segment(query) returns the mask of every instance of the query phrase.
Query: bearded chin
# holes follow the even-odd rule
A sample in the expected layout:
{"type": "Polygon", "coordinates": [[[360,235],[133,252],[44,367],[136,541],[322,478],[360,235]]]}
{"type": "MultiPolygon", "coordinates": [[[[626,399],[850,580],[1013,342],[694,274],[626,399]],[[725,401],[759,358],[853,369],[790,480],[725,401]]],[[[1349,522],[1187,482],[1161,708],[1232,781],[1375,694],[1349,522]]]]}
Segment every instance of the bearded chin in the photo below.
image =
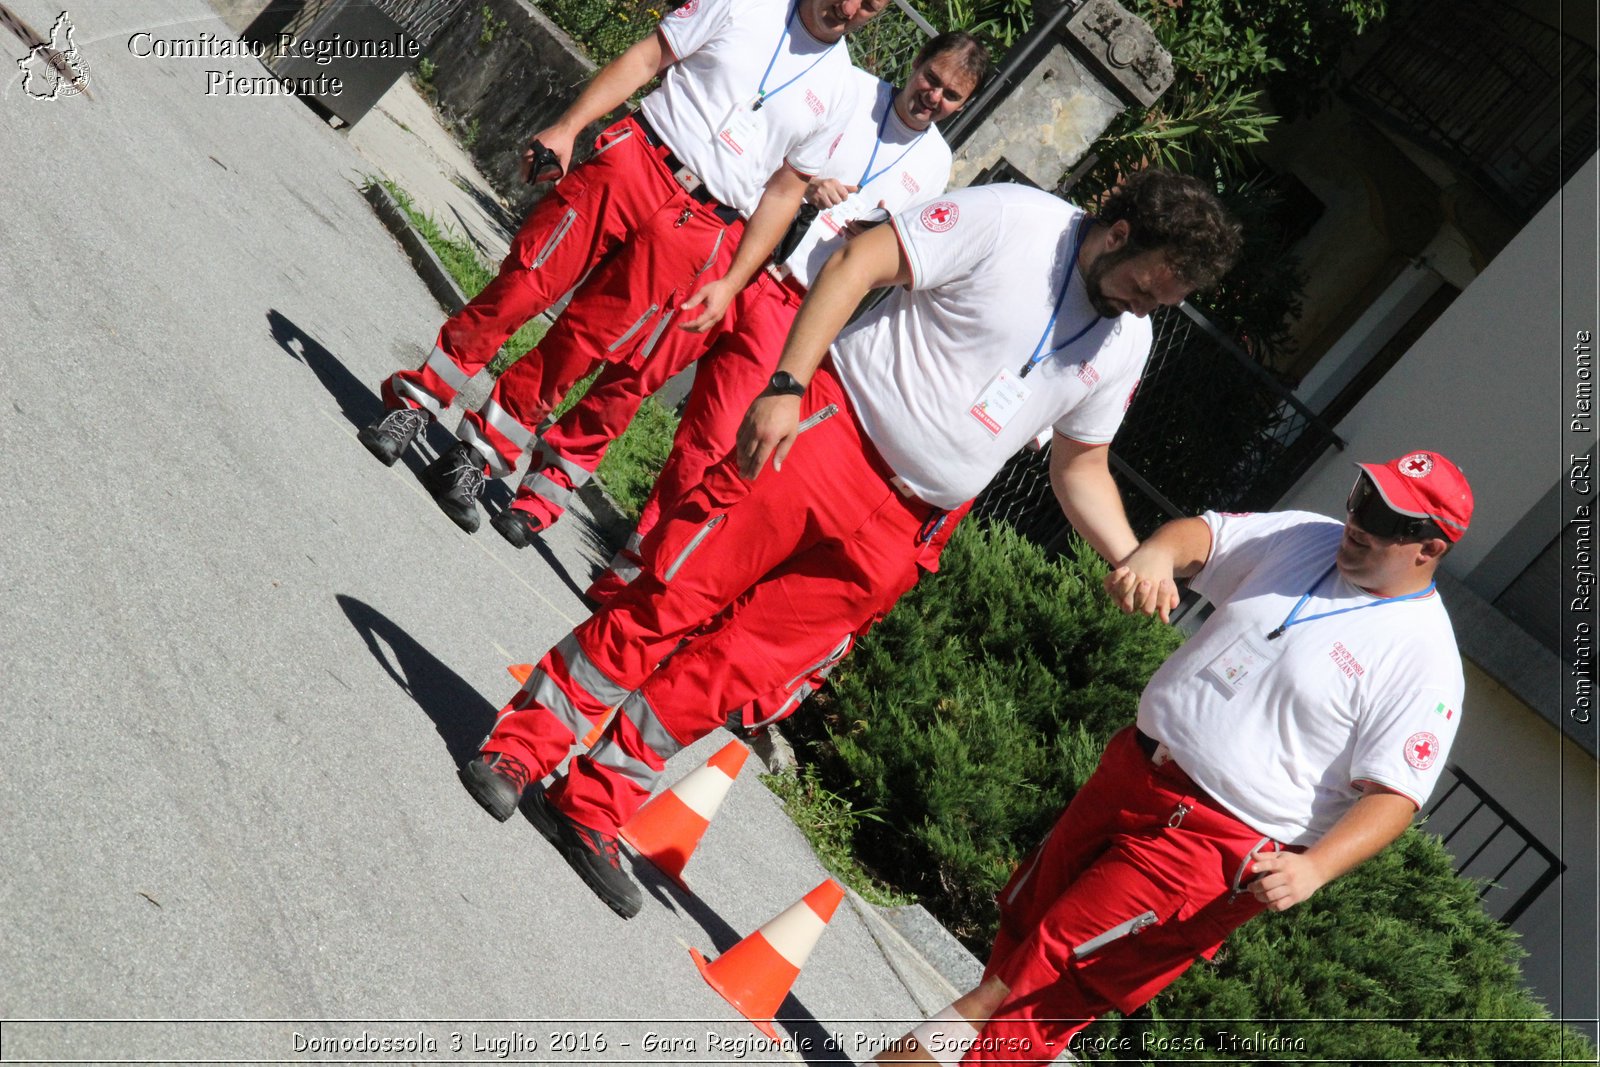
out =
{"type": "Polygon", "coordinates": [[[1101,318],[1117,318],[1122,313],[1109,302],[1098,284],[1098,280],[1092,280],[1086,287],[1086,295],[1091,306],[1101,318]]]}

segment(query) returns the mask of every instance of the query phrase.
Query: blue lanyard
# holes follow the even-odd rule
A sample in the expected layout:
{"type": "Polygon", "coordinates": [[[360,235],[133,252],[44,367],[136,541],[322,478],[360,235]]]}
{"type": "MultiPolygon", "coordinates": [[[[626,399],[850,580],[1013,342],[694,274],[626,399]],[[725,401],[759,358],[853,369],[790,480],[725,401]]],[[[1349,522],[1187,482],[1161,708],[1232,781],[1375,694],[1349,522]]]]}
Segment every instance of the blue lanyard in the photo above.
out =
{"type": "Polygon", "coordinates": [[[1436,583],[1430,582],[1426,588],[1409,594],[1381,599],[1352,607],[1321,613],[1302,619],[1298,617],[1315,590],[1335,570],[1335,565],[1330,565],[1299,600],[1279,627],[1267,634],[1267,640],[1274,640],[1280,637],[1293,625],[1304,623],[1364,609],[1383,606],[1424,597],[1435,591],[1436,583]]]}
{"type": "Polygon", "coordinates": [[[815,58],[810,65],[790,79],[768,93],[765,88],[767,80],[771,73],[779,53],[790,36],[790,30],[799,8],[799,0],[797,0],[785,25],[784,31],[775,48],[760,82],[757,99],[752,107],[752,111],[760,110],[768,98],[775,95],[802,78],[832,52],[832,45],[815,58]]]}
{"type": "Polygon", "coordinates": [[[878,177],[897,166],[920,141],[927,131],[920,133],[901,153],[894,161],[876,172],[872,172],[871,168],[883,143],[883,137],[887,122],[894,109],[895,97],[891,95],[885,112],[878,125],[877,136],[871,155],[857,183],[858,190],[863,189],[878,177]]]}
{"type": "Polygon", "coordinates": [[[1029,360],[1020,370],[1019,377],[1025,378],[1036,365],[1072,345],[1101,321],[1097,315],[1063,343],[1046,351],[1045,346],[1052,333],[1077,265],[1080,252],[1087,235],[1088,215],[1080,215],[1075,225],[1076,235],[1067,271],[1051,315],[1029,360]]]}

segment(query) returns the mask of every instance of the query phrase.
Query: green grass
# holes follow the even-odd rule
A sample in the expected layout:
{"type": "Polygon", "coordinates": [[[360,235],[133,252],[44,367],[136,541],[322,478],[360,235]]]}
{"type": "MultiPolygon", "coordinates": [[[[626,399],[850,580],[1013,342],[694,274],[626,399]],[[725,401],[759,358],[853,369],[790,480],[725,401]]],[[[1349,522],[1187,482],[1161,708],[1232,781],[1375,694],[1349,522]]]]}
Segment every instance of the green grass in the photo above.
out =
{"type": "MultiPolygon", "coordinates": [[[[411,224],[424,238],[468,298],[476,296],[496,275],[496,270],[481,259],[475,245],[454,231],[442,228],[432,216],[422,213],[404,190],[390,180],[382,178],[379,182],[401,208],[411,224]]],[[[523,326],[512,336],[489,366],[490,373],[497,376],[539,342],[548,327],[543,321],[535,319],[523,326]]]]}
{"type": "Polygon", "coordinates": [[[669,454],[678,423],[677,415],[653,398],[647,398],[626,432],[613,443],[599,467],[597,473],[606,489],[627,516],[637,518],[669,454]]]}
{"type": "Polygon", "coordinates": [[[796,775],[784,774],[763,775],[761,779],[783,803],[787,814],[805,836],[825,868],[843,883],[877,906],[897,907],[915,903],[915,898],[880,884],[856,859],[854,841],[857,825],[862,820],[882,821],[875,811],[855,811],[846,799],[821,786],[815,767],[807,766],[796,775]]]}

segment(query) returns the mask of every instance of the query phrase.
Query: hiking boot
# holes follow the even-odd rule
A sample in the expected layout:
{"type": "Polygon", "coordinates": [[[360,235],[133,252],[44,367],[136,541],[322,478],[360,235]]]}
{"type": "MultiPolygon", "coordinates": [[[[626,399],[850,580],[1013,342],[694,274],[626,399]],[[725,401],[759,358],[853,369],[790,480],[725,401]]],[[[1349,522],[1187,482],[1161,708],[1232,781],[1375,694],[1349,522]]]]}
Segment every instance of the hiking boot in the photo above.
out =
{"type": "Polygon", "coordinates": [[[484,461],[472,446],[464,442],[459,442],[425,468],[421,476],[423,484],[433,496],[436,503],[458,527],[470,534],[479,528],[480,520],[477,499],[485,480],[484,461]]]}
{"type": "Polygon", "coordinates": [[[516,548],[521,549],[529,546],[544,527],[535,516],[514,507],[508,507],[491,519],[491,526],[516,548]]]}
{"type": "Polygon", "coordinates": [[[368,425],[358,432],[358,440],[377,458],[386,466],[392,466],[411,444],[428,419],[420,410],[408,407],[388,410],[381,418],[368,425]]]}
{"type": "Polygon", "coordinates": [[[637,914],[642,904],[642,895],[638,887],[622,869],[618,838],[583,826],[555,807],[540,790],[528,795],[524,809],[536,829],[559,850],[569,864],[601,899],[618,915],[627,920],[637,914]]]}
{"type": "Polygon", "coordinates": [[[528,769],[518,758],[502,753],[485,753],[461,768],[457,774],[469,792],[491,815],[501,822],[507,821],[516,810],[530,777],[528,769]]]}

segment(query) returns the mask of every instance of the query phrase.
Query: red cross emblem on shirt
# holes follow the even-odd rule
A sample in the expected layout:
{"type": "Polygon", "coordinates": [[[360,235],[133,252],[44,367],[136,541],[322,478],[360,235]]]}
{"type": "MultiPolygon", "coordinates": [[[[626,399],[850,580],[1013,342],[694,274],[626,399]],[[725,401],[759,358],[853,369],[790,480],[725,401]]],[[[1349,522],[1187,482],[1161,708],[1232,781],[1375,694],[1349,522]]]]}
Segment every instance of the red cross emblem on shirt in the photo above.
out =
{"type": "Polygon", "coordinates": [[[959,217],[959,208],[954,202],[942,201],[931,205],[924,209],[921,214],[920,219],[925,228],[933,232],[943,232],[952,228],[956,223],[959,217]]]}
{"type": "Polygon", "coordinates": [[[1408,764],[1417,770],[1425,770],[1431,766],[1437,757],[1439,746],[1438,737],[1430,732],[1422,731],[1412,735],[1406,740],[1405,757],[1408,764]]]}

